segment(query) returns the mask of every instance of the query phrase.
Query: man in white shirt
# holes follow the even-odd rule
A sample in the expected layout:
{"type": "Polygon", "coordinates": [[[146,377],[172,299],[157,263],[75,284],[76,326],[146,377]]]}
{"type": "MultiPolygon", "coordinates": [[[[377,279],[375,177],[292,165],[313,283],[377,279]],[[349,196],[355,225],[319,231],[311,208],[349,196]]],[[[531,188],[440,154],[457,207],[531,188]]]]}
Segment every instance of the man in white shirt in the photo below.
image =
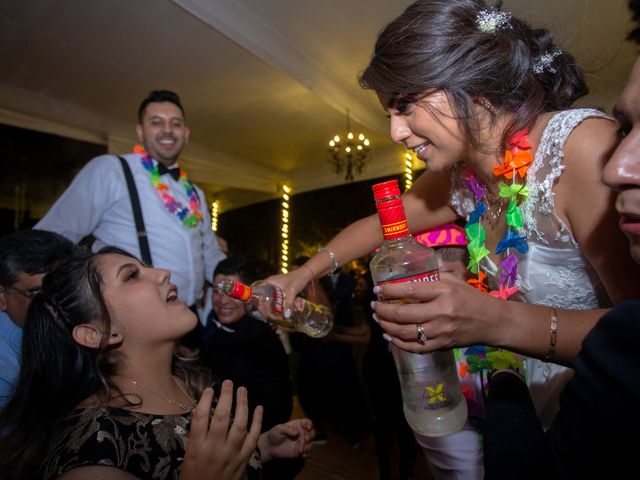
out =
{"type": "MultiPolygon", "coordinates": [[[[152,91],[139,107],[136,132],[141,145],[136,146],[133,152],[121,156],[130,168],[138,194],[153,266],[168,269],[171,273],[171,281],[177,285],[180,299],[192,307],[202,298],[205,280],[209,280],[218,262],[225,257],[211,228],[211,222],[203,191],[188,180],[185,172],[178,167],[177,161],[190,136],[185,121],[184,110],[176,93],[169,91],[152,91]]],[[[34,228],[58,232],[75,242],[92,233],[95,238],[92,248],[95,252],[107,244],[117,246],[142,259],[141,251],[131,201],[123,168],[117,155],[101,155],[90,160],[80,171],[66,190],[34,228]]]]}

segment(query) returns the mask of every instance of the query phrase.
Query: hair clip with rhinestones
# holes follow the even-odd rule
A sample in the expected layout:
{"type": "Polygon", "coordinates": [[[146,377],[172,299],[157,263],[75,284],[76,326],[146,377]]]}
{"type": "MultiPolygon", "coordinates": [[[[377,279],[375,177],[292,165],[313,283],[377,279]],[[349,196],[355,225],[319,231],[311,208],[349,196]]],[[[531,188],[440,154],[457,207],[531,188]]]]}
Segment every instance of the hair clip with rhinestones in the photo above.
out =
{"type": "Polygon", "coordinates": [[[510,23],[512,13],[499,11],[494,8],[489,9],[484,9],[479,12],[476,18],[476,23],[480,31],[486,33],[494,33],[499,30],[509,29],[513,28],[510,23]]]}
{"type": "Polygon", "coordinates": [[[533,72],[538,75],[542,74],[546,70],[551,73],[556,73],[557,71],[553,64],[554,58],[561,55],[563,53],[561,49],[557,47],[550,51],[547,51],[543,54],[536,58],[532,67],[533,72]]]}

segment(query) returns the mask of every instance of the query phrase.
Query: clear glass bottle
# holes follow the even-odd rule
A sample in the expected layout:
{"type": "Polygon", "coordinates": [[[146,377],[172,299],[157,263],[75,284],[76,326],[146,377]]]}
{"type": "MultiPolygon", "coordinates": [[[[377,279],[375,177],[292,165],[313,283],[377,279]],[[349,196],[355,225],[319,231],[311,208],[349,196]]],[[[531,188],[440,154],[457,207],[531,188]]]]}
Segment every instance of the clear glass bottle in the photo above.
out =
{"type": "MultiPolygon", "coordinates": [[[[467,404],[461,392],[453,352],[449,350],[420,354],[404,351],[391,344],[392,351],[402,390],[403,406],[406,419],[413,430],[425,436],[443,436],[457,431],[466,423],[467,413],[467,404]]],[[[409,232],[397,181],[394,180],[374,185],[373,190],[384,238],[381,248],[370,263],[371,274],[376,285],[388,283],[434,281],[439,279],[437,260],[434,250],[416,241],[409,232]]],[[[428,337],[428,326],[425,333],[428,337]]]]}
{"type": "Polygon", "coordinates": [[[245,302],[245,309],[249,315],[264,321],[268,321],[306,334],[312,337],[317,338],[327,336],[333,325],[333,315],[328,307],[313,303],[300,297],[296,297],[290,318],[284,318],[283,312],[284,298],[284,293],[279,287],[264,281],[258,281],[249,286],[239,282],[228,279],[224,279],[215,287],[221,292],[245,302]]]}

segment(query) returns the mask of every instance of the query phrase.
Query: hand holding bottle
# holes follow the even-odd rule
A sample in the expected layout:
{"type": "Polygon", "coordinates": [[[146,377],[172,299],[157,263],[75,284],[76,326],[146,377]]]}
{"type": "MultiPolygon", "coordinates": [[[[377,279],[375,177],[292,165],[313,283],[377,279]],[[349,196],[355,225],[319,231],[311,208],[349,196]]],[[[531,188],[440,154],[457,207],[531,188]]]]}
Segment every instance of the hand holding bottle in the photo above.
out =
{"type": "Polygon", "coordinates": [[[373,309],[380,324],[395,346],[405,350],[418,353],[431,352],[445,348],[460,347],[475,345],[501,345],[513,324],[499,323],[501,309],[522,306],[516,302],[499,300],[481,292],[459,279],[443,275],[438,283],[430,282],[407,284],[386,284],[375,288],[380,300],[373,303],[373,309]],[[429,341],[421,345],[416,338],[416,327],[420,323],[429,341]],[[392,303],[394,299],[407,299],[405,304],[392,303]]]}

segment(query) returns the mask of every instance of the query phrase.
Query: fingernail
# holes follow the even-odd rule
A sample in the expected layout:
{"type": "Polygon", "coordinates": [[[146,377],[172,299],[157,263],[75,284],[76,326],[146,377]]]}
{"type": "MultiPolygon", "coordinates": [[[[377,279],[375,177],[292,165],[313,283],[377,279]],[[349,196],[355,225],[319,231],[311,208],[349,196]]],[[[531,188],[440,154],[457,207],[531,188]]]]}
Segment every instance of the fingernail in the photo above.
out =
{"type": "Polygon", "coordinates": [[[382,336],[387,342],[392,343],[392,338],[388,335],[385,333],[384,332],[382,336]]]}
{"type": "Polygon", "coordinates": [[[289,319],[291,316],[292,312],[290,308],[286,308],[284,312],[284,318],[289,319]]]}
{"type": "Polygon", "coordinates": [[[376,305],[376,301],[374,300],[372,300],[370,304],[370,305],[373,311],[374,310],[375,310],[376,305]]]}
{"type": "Polygon", "coordinates": [[[379,320],[376,314],[377,313],[373,313],[372,317],[375,322],[378,323],[379,323],[379,320]]]}
{"type": "Polygon", "coordinates": [[[376,285],[373,289],[373,293],[377,294],[381,292],[381,286],[376,285]]]}

